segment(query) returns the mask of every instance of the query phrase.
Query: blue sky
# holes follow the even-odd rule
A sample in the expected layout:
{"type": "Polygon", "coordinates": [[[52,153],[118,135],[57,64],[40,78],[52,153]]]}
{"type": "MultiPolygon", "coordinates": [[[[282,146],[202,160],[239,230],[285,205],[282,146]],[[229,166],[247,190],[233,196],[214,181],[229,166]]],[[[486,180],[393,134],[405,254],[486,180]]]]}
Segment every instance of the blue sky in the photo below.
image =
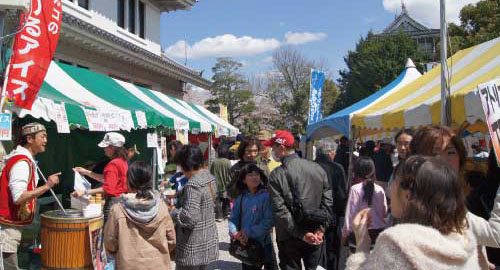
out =
{"type": "MultiPolygon", "coordinates": [[[[270,60],[273,50],[281,46],[290,45],[302,52],[308,58],[317,60],[321,58],[328,60],[331,77],[337,78],[339,69],[345,68],[343,58],[349,50],[353,50],[357,41],[369,31],[379,32],[392,22],[401,9],[401,0],[265,0],[252,0],[248,1],[232,0],[201,0],[188,11],[178,11],[161,14],[161,45],[168,55],[181,63],[185,63],[185,56],[187,47],[187,65],[197,70],[204,70],[203,77],[211,78],[211,69],[217,57],[230,56],[244,63],[243,72],[249,75],[257,75],[270,71],[272,67],[270,60]]],[[[428,26],[437,28],[439,20],[439,0],[404,0],[411,16],[428,26]]],[[[479,0],[448,0],[448,19],[456,22],[459,9],[466,4],[475,2],[479,0]]]]}

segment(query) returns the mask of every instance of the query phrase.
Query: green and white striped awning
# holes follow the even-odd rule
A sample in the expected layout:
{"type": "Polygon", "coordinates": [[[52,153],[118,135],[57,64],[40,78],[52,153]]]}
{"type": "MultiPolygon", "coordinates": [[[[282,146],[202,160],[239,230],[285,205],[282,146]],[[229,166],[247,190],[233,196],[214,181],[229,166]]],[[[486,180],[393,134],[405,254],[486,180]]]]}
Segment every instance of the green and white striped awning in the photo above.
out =
{"type": "Polygon", "coordinates": [[[67,122],[71,125],[98,131],[125,130],[140,128],[163,126],[177,130],[188,130],[194,133],[199,132],[205,133],[210,132],[220,133],[222,135],[236,134],[238,129],[198,105],[190,104],[167,95],[112,78],[105,75],[96,73],[89,70],[60,63],[52,62],[37,98],[31,110],[13,109],[21,117],[31,115],[36,118],[42,118],[47,121],[54,120],[56,123],[67,116],[67,122]]]}

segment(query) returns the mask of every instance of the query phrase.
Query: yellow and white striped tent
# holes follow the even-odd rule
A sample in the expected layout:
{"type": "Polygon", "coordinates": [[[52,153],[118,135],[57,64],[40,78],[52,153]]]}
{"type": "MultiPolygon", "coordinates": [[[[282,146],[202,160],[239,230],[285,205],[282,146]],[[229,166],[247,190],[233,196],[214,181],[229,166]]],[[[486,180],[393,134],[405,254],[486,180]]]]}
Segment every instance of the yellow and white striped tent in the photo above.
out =
{"type": "MultiPolygon", "coordinates": [[[[441,109],[441,86],[440,81],[441,69],[439,65],[424,75],[387,96],[377,100],[354,115],[351,123],[360,131],[356,135],[362,137],[375,134],[386,133],[407,127],[416,127],[431,124],[439,124],[441,109]]],[[[452,123],[459,126],[464,123],[475,124],[480,120],[484,122],[484,116],[480,99],[476,92],[478,85],[500,77],[500,37],[492,40],[458,52],[448,59],[449,72],[451,76],[450,86],[451,94],[451,109],[452,123]]]]}

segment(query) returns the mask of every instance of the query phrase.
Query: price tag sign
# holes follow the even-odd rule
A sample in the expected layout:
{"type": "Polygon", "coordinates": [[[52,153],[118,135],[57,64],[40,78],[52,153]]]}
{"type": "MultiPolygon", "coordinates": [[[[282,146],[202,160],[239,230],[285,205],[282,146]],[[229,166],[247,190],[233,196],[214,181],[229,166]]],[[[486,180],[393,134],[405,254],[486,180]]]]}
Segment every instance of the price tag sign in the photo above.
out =
{"type": "Polygon", "coordinates": [[[7,141],[12,140],[12,114],[5,113],[1,113],[3,114],[0,114],[0,141],[7,141]]]}

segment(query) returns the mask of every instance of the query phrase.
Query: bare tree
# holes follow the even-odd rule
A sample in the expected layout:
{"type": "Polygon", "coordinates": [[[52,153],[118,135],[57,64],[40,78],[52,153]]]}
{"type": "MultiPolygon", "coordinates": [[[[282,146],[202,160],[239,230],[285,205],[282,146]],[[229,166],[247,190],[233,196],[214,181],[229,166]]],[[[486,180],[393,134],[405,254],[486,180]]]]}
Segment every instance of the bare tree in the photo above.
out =
{"type": "MultiPolygon", "coordinates": [[[[308,105],[309,95],[309,86],[311,69],[317,69],[328,72],[328,65],[326,60],[322,59],[318,61],[314,61],[306,58],[300,51],[292,47],[282,47],[273,52],[273,66],[276,72],[270,73],[268,85],[268,95],[275,104],[279,105],[279,109],[282,116],[283,122],[277,126],[291,128],[294,133],[304,133],[307,121],[309,104],[308,105]]],[[[329,85],[335,87],[333,83],[329,85]]]]}

